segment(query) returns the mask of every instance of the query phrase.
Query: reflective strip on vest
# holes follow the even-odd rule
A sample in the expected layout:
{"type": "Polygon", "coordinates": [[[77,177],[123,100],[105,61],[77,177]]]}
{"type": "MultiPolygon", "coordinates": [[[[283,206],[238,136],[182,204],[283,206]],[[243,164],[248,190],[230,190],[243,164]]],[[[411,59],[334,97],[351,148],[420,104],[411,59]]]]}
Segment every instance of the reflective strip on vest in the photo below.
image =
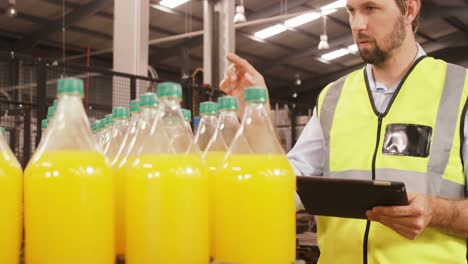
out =
{"type": "Polygon", "coordinates": [[[458,112],[466,78],[466,69],[456,65],[447,64],[447,73],[443,91],[441,98],[436,121],[436,125],[434,129],[434,138],[427,168],[427,171],[432,171],[435,175],[428,175],[440,185],[440,193],[428,193],[434,196],[441,196],[447,198],[460,199],[465,197],[464,186],[442,179],[450,157],[450,153],[455,135],[457,135],[456,131],[456,127],[458,120],[458,112]],[[463,190],[460,192],[450,193],[455,184],[460,186],[455,188],[463,190]]]}
{"type": "MultiPolygon", "coordinates": [[[[320,113],[320,119],[324,137],[326,153],[326,157],[330,152],[330,133],[332,125],[333,118],[338,100],[339,99],[346,80],[346,75],[332,84],[330,88],[324,98],[320,113]]],[[[326,172],[330,171],[330,166],[328,157],[324,162],[324,166],[323,171],[326,172]]]]}

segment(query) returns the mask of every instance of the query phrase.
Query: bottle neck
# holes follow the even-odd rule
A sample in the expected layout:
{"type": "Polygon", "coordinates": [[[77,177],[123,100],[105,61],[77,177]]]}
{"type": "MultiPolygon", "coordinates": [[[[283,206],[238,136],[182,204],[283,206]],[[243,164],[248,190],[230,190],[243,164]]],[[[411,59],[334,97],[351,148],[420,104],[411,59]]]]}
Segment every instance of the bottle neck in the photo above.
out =
{"type": "MultiPolygon", "coordinates": [[[[284,151],[280,145],[270,119],[269,109],[266,103],[255,103],[247,102],[240,129],[240,133],[237,134],[235,141],[241,133],[248,143],[250,150],[237,149],[233,152],[241,152],[250,151],[259,154],[284,154],[284,151]]],[[[236,141],[232,144],[235,145],[236,141]]]]}
{"type": "Polygon", "coordinates": [[[165,107],[173,107],[180,108],[180,106],[181,98],[175,97],[160,97],[159,100],[160,104],[165,107]]]}
{"type": "Polygon", "coordinates": [[[129,120],[124,118],[120,119],[119,117],[118,119],[114,119],[114,123],[113,125],[114,129],[116,127],[120,127],[125,125],[129,123],[128,122],[129,120]]]}
{"type": "Polygon", "coordinates": [[[140,118],[145,119],[155,118],[157,114],[158,110],[158,107],[142,107],[140,111],[139,116],[140,118]]]}
{"type": "Polygon", "coordinates": [[[230,146],[240,126],[240,123],[237,114],[237,112],[233,110],[229,110],[225,111],[221,111],[219,117],[218,121],[219,125],[218,124],[218,129],[222,135],[225,142],[228,147],[230,146]]]}
{"type": "Polygon", "coordinates": [[[238,123],[238,120],[237,111],[233,110],[221,110],[219,114],[219,118],[218,119],[220,123],[221,121],[222,120],[237,120],[238,123]]]}
{"type": "Polygon", "coordinates": [[[91,130],[89,122],[82,100],[82,95],[78,94],[60,94],[58,98],[58,105],[53,120],[49,126],[45,135],[44,142],[38,150],[37,152],[63,150],[98,151],[97,143],[91,130]]]}

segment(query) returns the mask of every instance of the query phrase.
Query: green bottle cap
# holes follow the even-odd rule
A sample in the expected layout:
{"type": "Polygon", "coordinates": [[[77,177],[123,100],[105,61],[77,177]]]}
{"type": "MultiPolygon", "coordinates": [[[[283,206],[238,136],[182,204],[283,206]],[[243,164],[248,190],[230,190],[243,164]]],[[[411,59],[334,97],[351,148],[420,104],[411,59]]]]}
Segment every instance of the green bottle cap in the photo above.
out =
{"type": "Polygon", "coordinates": [[[5,136],[6,131],[4,127],[1,127],[0,130],[3,136],[5,136]]]}
{"type": "Polygon", "coordinates": [[[238,100],[236,97],[230,96],[226,96],[218,98],[218,106],[219,110],[233,110],[237,111],[238,109],[238,100]]]}
{"type": "Polygon", "coordinates": [[[128,119],[130,114],[129,111],[129,109],[124,107],[117,107],[115,108],[114,108],[112,113],[113,119],[128,119]]]}
{"type": "Polygon", "coordinates": [[[171,97],[182,98],[182,88],[180,84],[171,82],[166,82],[158,84],[157,89],[157,93],[158,97],[171,97]]]}
{"type": "Polygon", "coordinates": [[[149,92],[140,96],[139,103],[140,108],[143,107],[155,107],[159,105],[159,103],[157,95],[154,93],[149,92]]]}
{"type": "Polygon", "coordinates": [[[200,103],[199,112],[200,110],[200,115],[216,115],[218,112],[218,104],[214,102],[206,101],[208,102],[204,102],[200,103]]]}
{"type": "Polygon", "coordinates": [[[109,114],[105,116],[105,122],[104,120],[105,126],[106,126],[110,125],[114,123],[113,120],[113,115],[111,114],[109,114]]]}
{"type": "Polygon", "coordinates": [[[80,95],[84,95],[84,87],[83,82],[81,79],[73,78],[64,78],[66,79],[62,79],[58,80],[58,88],[57,92],[58,94],[71,93],[76,93],[80,95]]]}
{"type": "Polygon", "coordinates": [[[256,87],[250,87],[246,89],[245,90],[244,98],[245,102],[262,103],[268,102],[267,101],[268,95],[267,90],[266,88],[256,87]]]}
{"type": "Polygon", "coordinates": [[[132,100],[130,103],[130,112],[132,113],[141,111],[140,110],[140,102],[137,98],[136,100],[132,100]]]}
{"type": "Polygon", "coordinates": [[[53,107],[57,108],[58,104],[58,99],[54,99],[53,103],[53,107]]]}
{"type": "Polygon", "coordinates": [[[93,132],[95,132],[99,130],[100,128],[100,122],[101,121],[97,120],[93,122],[92,127],[93,132]]]}
{"type": "Polygon", "coordinates": [[[43,119],[41,123],[41,127],[43,130],[47,129],[48,125],[48,120],[47,119],[43,119]]]}
{"type": "Polygon", "coordinates": [[[191,121],[191,111],[187,109],[181,109],[184,117],[185,122],[186,121],[191,121]]]}
{"type": "Polygon", "coordinates": [[[97,123],[98,130],[100,130],[104,128],[105,128],[105,119],[100,119],[102,120],[98,120],[96,121],[97,123]]]}
{"type": "Polygon", "coordinates": [[[56,108],[52,106],[48,108],[47,119],[49,119],[49,120],[54,117],[54,116],[56,109],[56,108]]]}

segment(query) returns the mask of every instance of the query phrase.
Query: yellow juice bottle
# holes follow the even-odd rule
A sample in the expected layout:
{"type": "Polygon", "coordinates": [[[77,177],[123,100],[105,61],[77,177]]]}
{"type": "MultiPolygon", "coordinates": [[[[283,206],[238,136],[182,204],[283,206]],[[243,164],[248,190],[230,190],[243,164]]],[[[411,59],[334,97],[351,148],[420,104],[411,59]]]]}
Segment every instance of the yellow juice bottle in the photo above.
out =
{"type": "Polygon", "coordinates": [[[199,110],[201,118],[194,138],[195,144],[197,144],[200,150],[203,152],[205,151],[209,143],[215,132],[218,123],[217,118],[218,111],[218,107],[217,103],[208,101],[200,103],[199,110]]]}
{"type": "Polygon", "coordinates": [[[209,264],[208,233],[208,176],[203,171],[200,157],[196,150],[192,135],[186,125],[179,105],[182,97],[182,90],[180,85],[173,83],[163,83],[158,85],[158,95],[160,103],[158,116],[152,127],[150,136],[140,140],[135,144],[128,170],[126,182],[126,264],[155,263],[188,264],[209,264]]]}
{"type": "Polygon", "coordinates": [[[2,135],[0,135],[0,210],[1,214],[0,221],[0,263],[10,264],[15,264],[19,262],[19,256],[22,238],[21,236],[22,232],[22,171],[21,167],[8,146],[3,136],[3,127],[2,130],[2,135]]]}
{"type": "Polygon", "coordinates": [[[55,264],[61,263],[80,264],[84,263],[93,264],[110,264],[115,262],[114,233],[114,178],[108,162],[104,155],[98,150],[97,143],[91,132],[82,101],[83,93],[83,81],[76,79],[59,79],[58,86],[59,103],[52,123],[48,128],[42,143],[29,163],[25,172],[24,194],[25,212],[25,258],[27,264],[55,264]]]}
{"type": "Polygon", "coordinates": [[[109,158],[109,160],[113,161],[117,155],[120,148],[124,139],[126,133],[127,133],[129,125],[129,115],[130,117],[129,109],[124,107],[117,107],[113,108],[112,119],[113,119],[113,123],[110,134],[108,143],[103,151],[105,155],[109,158]]]}
{"type": "Polygon", "coordinates": [[[215,250],[214,257],[216,262],[251,264],[265,263],[272,264],[280,264],[293,263],[295,259],[295,175],[276,137],[268,115],[266,104],[268,100],[266,89],[262,88],[247,88],[245,92],[246,107],[241,126],[229,149],[221,169],[214,179],[213,209],[215,250]]]}
{"type": "MultiPolygon", "coordinates": [[[[124,107],[113,108],[112,116],[113,122],[108,144],[103,151],[109,160],[113,161],[117,158],[120,148],[125,145],[124,140],[130,124],[129,120],[129,109],[124,107]]],[[[110,163],[114,170],[115,178],[115,188],[114,192],[115,196],[115,243],[117,256],[121,256],[124,255],[123,215],[121,203],[123,199],[123,192],[121,191],[123,187],[123,180],[113,163],[110,163]]]]}
{"type": "Polygon", "coordinates": [[[192,127],[191,128],[191,123],[192,117],[191,110],[185,109],[181,109],[182,111],[185,122],[185,123],[191,134],[193,134],[192,127]]]}
{"type": "Polygon", "coordinates": [[[214,222],[213,205],[212,201],[214,200],[214,179],[218,174],[224,159],[224,157],[233,138],[240,125],[237,117],[238,101],[236,97],[229,96],[226,96],[218,98],[218,108],[219,112],[218,123],[215,129],[215,131],[208,144],[203,155],[203,159],[205,163],[205,167],[209,177],[210,210],[210,254],[213,258],[215,251],[216,242],[214,238],[214,222]],[[229,140],[228,144],[224,138],[224,135],[229,140]]]}
{"type": "Polygon", "coordinates": [[[139,97],[143,100],[132,100],[130,109],[131,117],[127,132],[121,144],[121,146],[117,154],[111,164],[115,174],[115,201],[116,210],[115,214],[116,232],[116,253],[119,259],[123,259],[125,255],[126,240],[125,237],[125,201],[127,169],[127,165],[132,163],[129,155],[132,151],[132,147],[133,147],[138,138],[145,137],[145,133],[148,131],[156,116],[156,109],[157,105],[156,94],[152,93],[147,93],[139,97]],[[142,103],[142,112],[140,115],[140,103],[142,103]],[[148,98],[151,99],[152,104],[148,104],[148,98]]]}

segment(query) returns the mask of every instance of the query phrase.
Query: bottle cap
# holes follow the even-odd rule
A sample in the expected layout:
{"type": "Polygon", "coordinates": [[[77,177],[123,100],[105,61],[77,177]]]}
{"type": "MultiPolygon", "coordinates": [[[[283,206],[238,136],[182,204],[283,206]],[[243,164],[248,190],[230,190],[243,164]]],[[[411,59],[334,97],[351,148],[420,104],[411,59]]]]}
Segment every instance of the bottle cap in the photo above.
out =
{"type": "Polygon", "coordinates": [[[208,101],[206,102],[204,102],[200,103],[200,105],[199,109],[200,115],[216,115],[218,112],[218,104],[214,102],[208,101]]]}
{"type": "Polygon", "coordinates": [[[81,79],[73,78],[66,78],[58,80],[58,88],[57,92],[58,94],[71,93],[76,93],[80,95],[84,95],[83,81],[81,79]]]}
{"type": "Polygon", "coordinates": [[[154,93],[146,93],[142,95],[141,94],[139,101],[139,106],[142,107],[155,107],[159,105],[159,103],[157,95],[154,93]]]}
{"type": "Polygon", "coordinates": [[[236,97],[232,96],[224,96],[219,98],[218,99],[218,106],[219,110],[233,110],[237,111],[239,106],[238,105],[238,100],[236,97]]]}
{"type": "Polygon", "coordinates": [[[182,88],[180,84],[171,82],[166,82],[158,84],[157,89],[157,93],[158,97],[171,97],[182,98],[182,88]]]}
{"type": "Polygon", "coordinates": [[[267,90],[266,88],[256,87],[252,87],[245,89],[244,98],[245,102],[263,103],[267,102],[268,95],[267,90]]]}

